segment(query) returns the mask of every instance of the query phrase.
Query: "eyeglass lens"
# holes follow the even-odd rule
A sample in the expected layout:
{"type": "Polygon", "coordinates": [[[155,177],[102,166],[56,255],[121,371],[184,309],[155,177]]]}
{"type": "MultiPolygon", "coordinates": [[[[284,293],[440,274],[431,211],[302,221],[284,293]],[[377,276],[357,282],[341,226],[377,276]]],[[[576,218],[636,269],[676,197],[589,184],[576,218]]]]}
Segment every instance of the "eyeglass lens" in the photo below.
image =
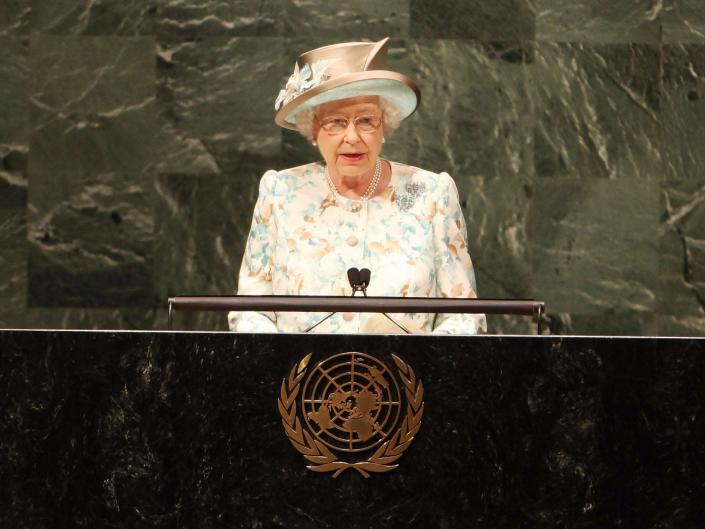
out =
{"type": "MultiPolygon", "coordinates": [[[[361,132],[368,133],[376,131],[381,124],[381,117],[370,115],[356,117],[353,121],[356,129],[361,132]]],[[[344,132],[349,126],[350,120],[342,116],[340,117],[334,117],[323,120],[322,128],[327,132],[333,134],[338,134],[344,132]]]]}

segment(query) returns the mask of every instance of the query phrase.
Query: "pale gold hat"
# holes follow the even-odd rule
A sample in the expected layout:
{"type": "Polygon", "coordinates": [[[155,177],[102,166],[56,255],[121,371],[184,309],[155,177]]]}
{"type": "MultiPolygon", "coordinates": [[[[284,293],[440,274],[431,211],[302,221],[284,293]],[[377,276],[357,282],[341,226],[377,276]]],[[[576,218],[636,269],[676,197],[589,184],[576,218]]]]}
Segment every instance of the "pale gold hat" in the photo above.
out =
{"type": "Polygon", "coordinates": [[[402,74],[385,69],[389,37],[375,43],[359,42],[342,43],[318,48],[300,55],[295,65],[294,73],[290,77],[276,99],[275,108],[278,112],[275,118],[276,123],[284,128],[296,129],[296,116],[302,109],[315,107],[327,102],[361,96],[381,96],[390,101],[401,112],[403,120],[413,113],[419,105],[420,99],[419,89],[413,81],[402,74]]]}

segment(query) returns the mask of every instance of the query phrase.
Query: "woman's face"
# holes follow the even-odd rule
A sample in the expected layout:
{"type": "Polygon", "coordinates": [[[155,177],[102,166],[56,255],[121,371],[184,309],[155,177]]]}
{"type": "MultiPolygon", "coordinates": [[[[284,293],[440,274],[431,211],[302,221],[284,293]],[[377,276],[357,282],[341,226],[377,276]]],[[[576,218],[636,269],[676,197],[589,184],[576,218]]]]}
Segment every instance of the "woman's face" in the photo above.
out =
{"type": "Polygon", "coordinates": [[[314,123],[314,138],[332,176],[353,177],[365,175],[373,172],[375,163],[380,154],[384,135],[383,124],[373,131],[364,131],[370,128],[368,123],[379,123],[382,119],[382,112],[378,104],[378,96],[367,96],[336,101],[319,106],[314,123]],[[335,123],[338,128],[346,120],[349,124],[342,132],[332,133],[325,130],[326,124],[335,123]]]}

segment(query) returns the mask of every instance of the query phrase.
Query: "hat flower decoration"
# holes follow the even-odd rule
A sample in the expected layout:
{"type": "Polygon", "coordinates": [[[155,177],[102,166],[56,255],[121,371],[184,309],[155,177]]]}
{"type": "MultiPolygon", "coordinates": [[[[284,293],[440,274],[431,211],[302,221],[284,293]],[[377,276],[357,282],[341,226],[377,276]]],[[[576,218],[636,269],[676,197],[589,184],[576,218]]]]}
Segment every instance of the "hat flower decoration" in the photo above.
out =
{"type": "Polygon", "coordinates": [[[307,63],[299,71],[299,64],[295,64],[294,72],[289,78],[284,89],[281,90],[275,102],[275,110],[279,110],[283,106],[306,91],[319,85],[330,78],[330,74],[326,72],[331,61],[322,60],[311,63],[307,63]]]}

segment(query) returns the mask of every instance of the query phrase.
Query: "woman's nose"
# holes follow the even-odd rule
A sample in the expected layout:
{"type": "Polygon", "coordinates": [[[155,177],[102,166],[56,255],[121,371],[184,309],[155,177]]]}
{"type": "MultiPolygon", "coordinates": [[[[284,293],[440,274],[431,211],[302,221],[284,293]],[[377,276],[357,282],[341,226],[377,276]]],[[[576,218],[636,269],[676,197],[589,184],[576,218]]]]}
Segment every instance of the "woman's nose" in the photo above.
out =
{"type": "Polygon", "coordinates": [[[352,119],[348,124],[348,125],[345,131],[345,142],[352,144],[357,143],[360,139],[355,124],[352,119]]]}

